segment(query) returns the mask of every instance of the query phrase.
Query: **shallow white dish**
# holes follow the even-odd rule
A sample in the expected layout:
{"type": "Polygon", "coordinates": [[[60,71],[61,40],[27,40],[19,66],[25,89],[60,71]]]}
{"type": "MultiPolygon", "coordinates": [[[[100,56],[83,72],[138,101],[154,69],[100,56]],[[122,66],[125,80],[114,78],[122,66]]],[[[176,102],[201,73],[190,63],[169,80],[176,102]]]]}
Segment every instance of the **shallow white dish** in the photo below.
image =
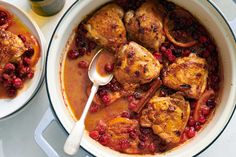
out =
{"type": "MultiPolygon", "coordinates": [[[[190,11],[208,30],[214,39],[218,48],[220,53],[219,55],[222,66],[222,70],[224,78],[222,82],[221,101],[216,110],[216,112],[212,119],[209,123],[196,137],[171,151],[164,154],[159,154],[156,156],[194,156],[208,147],[219,136],[226,126],[235,109],[236,96],[236,82],[235,84],[236,76],[236,47],[235,36],[221,13],[210,1],[201,1],[191,0],[187,1],[181,0],[171,0],[175,3],[190,11]]],[[[74,29],[85,16],[110,0],[101,0],[99,1],[87,0],[85,1],[76,2],[65,15],[59,23],[51,41],[47,57],[46,78],[47,88],[49,93],[49,97],[52,104],[52,107],[59,121],[68,133],[71,131],[75,122],[64,102],[61,87],[61,83],[60,68],[64,58],[65,57],[64,52],[65,47],[70,36],[74,29]]],[[[86,131],[82,140],[82,146],[91,153],[96,156],[102,156],[106,157],[115,156],[133,156],[129,155],[123,154],[103,146],[89,137],[86,131]]],[[[139,155],[142,156],[154,156],[152,155],[139,155]]]]}
{"type": "Polygon", "coordinates": [[[0,6],[4,7],[7,10],[15,16],[19,18],[24,25],[29,29],[31,33],[35,36],[39,43],[41,49],[40,56],[38,63],[36,64],[34,78],[26,83],[24,88],[20,90],[18,94],[15,98],[9,99],[0,99],[0,119],[12,114],[19,110],[31,100],[38,90],[42,82],[44,73],[45,52],[45,41],[44,37],[39,28],[33,20],[31,20],[29,16],[23,11],[17,7],[9,3],[0,0],[0,6]]]}

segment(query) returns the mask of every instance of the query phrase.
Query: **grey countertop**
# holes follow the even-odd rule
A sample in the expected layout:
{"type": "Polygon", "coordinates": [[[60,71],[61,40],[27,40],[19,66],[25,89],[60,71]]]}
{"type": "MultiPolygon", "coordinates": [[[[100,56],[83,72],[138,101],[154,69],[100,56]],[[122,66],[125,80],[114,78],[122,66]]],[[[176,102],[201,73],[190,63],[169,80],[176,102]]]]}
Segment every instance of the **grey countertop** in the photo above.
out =
{"type": "MultiPolygon", "coordinates": [[[[34,140],[34,132],[39,122],[49,106],[49,101],[46,93],[45,82],[38,93],[32,101],[20,111],[13,115],[0,121],[0,157],[46,157],[46,155],[38,146],[34,140]]],[[[234,115],[231,120],[227,127],[221,136],[205,151],[198,156],[205,157],[212,157],[210,156],[219,157],[223,156],[232,157],[236,157],[235,145],[236,147],[236,115],[234,115]]],[[[4,0],[14,4],[15,4],[27,12],[34,19],[41,29],[44,34],[47,41],[49,41],[53,31],[60,18],[66,10],[75,0],[66,0],[66,4],[63,9],[60,13],[54,16],[50,17],[41,17],[32,12],[26,0],[4,0]]],[[[67,135],[64,131],[60,126],[60,125],[55,122],[45,131],[44,136],[60,155],[62,157],[67,157],[63,152],[63,145],[67,135]]],[[[232,0],[212,0],[224,13],[228,20],[231,20],[236,17],[236,4],[234,4],[232,0]]],[[[82,157],[87,155],[82,149],[79,154],[75,156],[82,157]]]]}

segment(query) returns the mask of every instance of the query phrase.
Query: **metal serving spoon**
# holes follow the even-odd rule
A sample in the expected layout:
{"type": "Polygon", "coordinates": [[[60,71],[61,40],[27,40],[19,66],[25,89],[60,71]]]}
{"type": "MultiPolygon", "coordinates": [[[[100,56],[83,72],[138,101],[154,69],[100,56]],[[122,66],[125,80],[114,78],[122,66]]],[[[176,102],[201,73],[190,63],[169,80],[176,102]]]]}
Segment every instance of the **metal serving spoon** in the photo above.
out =
{"type": "Polygon", "coordinates": [[[68,155],[72,155],[76,154],[79,148],[80,144],[83,134],[85,126],[84,123],[86,116],[94,97],[100,85],[105,85],[109,83],[112,80],[113,76],[112,74],[108,74],[105,76],[101,76],[98,72],[96,67],[99,54],[103,51],[102,50],[101,48],[93,58],[89,66],[88,70],[88,74],[89,78],[93,83],[93,85],[91,89],[90,95],[88,99],[83,112],[79,121],[76,122],[75,125],[69,135],[64,145],[64,152],[68,154],[68,155]]]}

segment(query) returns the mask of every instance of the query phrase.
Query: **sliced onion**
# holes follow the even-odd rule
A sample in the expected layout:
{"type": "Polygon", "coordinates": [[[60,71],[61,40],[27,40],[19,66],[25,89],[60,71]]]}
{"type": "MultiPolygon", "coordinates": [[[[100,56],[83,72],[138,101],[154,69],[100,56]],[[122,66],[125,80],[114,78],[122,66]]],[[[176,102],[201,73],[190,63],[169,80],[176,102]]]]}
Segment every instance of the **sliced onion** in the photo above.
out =
{"type": "MultiPolygon", "coordinates": [[[[164,31],[166,35],[166,36],[168,39],[169,40],[175,45],[181,47],[191,47],[197,44],[197,41],[195,40],[187,42],[182,42],[176,41],[176,40],[171,34],[168,26],[169,20],[169,16],[167,16],[164,20],[164,31]]],[[[178,14],[182,16],[191,16],[190,14],[182,10],[175,10],[174,13],[175,11],[177,15],[178,14]]]]}

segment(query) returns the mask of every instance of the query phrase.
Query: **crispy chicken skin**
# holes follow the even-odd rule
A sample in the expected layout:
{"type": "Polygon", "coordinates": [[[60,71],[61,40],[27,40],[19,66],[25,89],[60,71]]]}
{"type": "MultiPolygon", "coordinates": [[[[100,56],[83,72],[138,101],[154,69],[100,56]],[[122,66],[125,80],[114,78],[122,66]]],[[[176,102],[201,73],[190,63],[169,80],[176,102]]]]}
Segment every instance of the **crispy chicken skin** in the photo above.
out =
{"type": "Polygon", "coordinates": [[[173,89],[178,90],[184,93],[186,97],[197,99],[202,95],[206,88],[207,82],[208,73],[207,68],[207,64],[205,59],[198,57],[194,54],[192,54],[188,57],[185,57],[177,59],[174,63],[170,65],[164,73],[163,76],[163,84],[173,89]]]}
{"type": "Polygon", "coordinates": [[[2,30],[0,28],[0,68],[5,67],[3,66],[9,62],[14,61],[15,61],[23,54],[26,49],[24,44],[20,38],[16,35],[8,31],[2,30]]]}
{"type": "Polygon", "coordinates": [[[112,3],[105,6],[99,10],[88,20],[86,25],[85,26],[85,27],[88,32],[87,34],[88,38],[89,38],[93,40],[99,45],[115,51],[122,45],[126,43],[126,32],[125,27],[122,21],[123,15],[124,17],[124,12],[122,8],[117,5],[113,3],[112,3]]]}
{"type": "Polygon", "coordinates": [[[144,84],[150,82],[159,76],[162,66],[154,56],[146,49],[140,45],[134,42],[130,42],[130,43],[124,46],[120,50],[117,54],[117,60],[114,72],[114,75],[118,82],[120,82],[123,86],[125,90],[132,90],[139,86],[140,84],[144,84]]]}
{"type": "Polygon", "coordinates": [[[189,102],[185,101],[184,97],[179,94],[175,93],[177,94],[174,94],[169,97],[159,97],[156,95],[149,101],[149,105],[148,108],[144,109],[140,118],[140,125],[143,127],[151,127],[154,133],[164,140],[168,143],[178,143],[186,125],[190,114],[190,107],[189,102]]]}
{"type": "Polygon", "coordinates": [[[125,16],[125,24],[127,32],[130,38],[131,38],[136,41],[142,43],[144,47],[145,46],[149,48],[152,48],[156,50],[159,50],[160,45],[165,41],[165,37],[163,29],[163,15],[162,10],[160,5],[155,3],[151,1],[149,1],[145,3],[141,5],[141,6],[136,12],[132,11],[127,12],[125,16]]]}

